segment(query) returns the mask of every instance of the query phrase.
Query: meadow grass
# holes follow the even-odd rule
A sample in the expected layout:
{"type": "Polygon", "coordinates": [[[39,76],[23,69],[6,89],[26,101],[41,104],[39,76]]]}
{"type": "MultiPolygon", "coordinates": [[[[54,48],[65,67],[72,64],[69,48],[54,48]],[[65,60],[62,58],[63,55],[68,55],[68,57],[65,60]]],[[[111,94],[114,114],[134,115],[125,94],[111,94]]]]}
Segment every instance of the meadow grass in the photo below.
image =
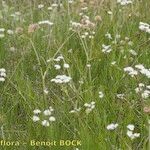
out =
{"type": "Polygon", "coordinates": [[[0,68],[5,68],[7,75],[4,82],[0,82],[0,140],[27,142],[27,144],[21,144],[17,147],[11,146],[0,146],[0,150],[5,150],[9,149],[16,150],[104,150],[150,150],[150,124],[149,120],[150,108],[150,98],[145,99],[135,92],[135,88],[137,88],[139,83],[147,85],[150,83],[148,78],[140,74],[136,75],[132,77],[124,72],[124,68],[129,66],[133,67],[138,64],[143,64],[146,68],[150,68],[150,34],[139,30],[139,22],[150,23],[150,0],[134,0],[132,4],[122,6],[115,0],[88,0],[84,2],[77,0],[69,4],[67,0],[59,1],[45,0],[41,1],[19,0],[8,0],[4,1],[0,0],[0,27],[5,29],[3,38],[0,38],[0,68]],[[51,146],[53,147],[42,146],[38,147],[29,145],[32,138],[39,141],[75,139],[81,140],[82,146],[51,146]],[[56,121],[50,123],[48,127],[42,126],[41,121],[33,122],[33,110],[40,109],[42,112],[51,106],[55,109],[53,113],[56,121]],[[61,84],[50,81],[57,75],[66,75],[72,78],[70,82],[61,84]],[[139,137],[132,139],[127,134],[127,126],[132,123],[135,127],[135,133],[140,133],[139,137]],[[85,29],[81,28],[83,15],[88,16],[90,21],[91,26],[85,29]],[[102,52],[102,44],[111,45],[111,53],[102,52]],[[89,110],[83,105],[86,103],[90,104],[93,100],[96,107],[89,110]],[[49,20],[53,25],[45,24],[37,25],[38,21],[49,20]],[[107,128],[110,123],[119,124],[115,129],[109,129],[107,128]],[[39,26],[30,32],[28,31],[31,24],[39,26]],[[84,32],[93,33],[94,35],[83,38],[84,32]],[[63,60],[56,62],[55,59],[59,56],[63,56],[63,60]],[[51,10],[46,9],[56,2],[59,6],[53,6],[51,10]],[[74,28],[70,21],[81,24],[74,28]],[[78,112],[69,113],[76,108],[82,108],[78,112]],[[54,65],[60,64],[61,69],[57,70],[54,65]],[[69,64],[69,68],[63,68],[64,63],[69,64]],[[38,4],[43,4],[44,8],[38,8],[38,4]],[[13,34],[6,33],[9,29],[13,31],[13,34]],[[108,39],[107,33],[113,37],[108,39]],[[99,91],[103,94],[101,98],[99,96],[99,91]],[[129,50],[134,50],[135,55],[129,50]],[[20,12],[19,14],[14,12],[20,12]],[[121,94],[120,98],[118,94],[121,94]]]}

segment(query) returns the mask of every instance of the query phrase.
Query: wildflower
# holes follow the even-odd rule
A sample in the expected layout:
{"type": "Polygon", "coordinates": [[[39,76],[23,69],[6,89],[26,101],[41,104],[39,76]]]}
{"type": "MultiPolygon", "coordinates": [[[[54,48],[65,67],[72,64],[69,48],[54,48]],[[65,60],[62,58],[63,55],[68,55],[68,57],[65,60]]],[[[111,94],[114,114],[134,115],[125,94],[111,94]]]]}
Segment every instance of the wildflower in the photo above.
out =
{"type": "Polygon", "coordinates": [[[132,4],[132,0],[117,0],[117,4],[118,3],[123,6],[130,4],[132,4]]]}
{"type": "Polygon", "coordinates": [[[12,35],[14,34],[14,31],[9,29],[8,31],[7,29],[7,34],[12,35]]]}
{"type": "Polygon", "coordinates": [[[65,83],[66,83],[70,82],[72,78],[68,76],[64,75],[58,75],[53,79],[51,79],[51,82],[60,83],[60,84],[65,83]]]}
{"type": "Polygon", "coordinates": [[[33,122],[36,122],[40,120],[41,119],[37,116],[33,116],[32,118],[33,122]]]}
{"type": "Polygon", "coordinates": [[[142,98],[145,99],[149,98],[150,96],[150,91],[149,86],[144,85],[143,83],[139,83],[138,87],[136,88],[135,89],[136,93],[140,93],[142,98]]]}
{"type": "Polygon", "coordinates": [[[44,7],[44,5],[43,4],[39,4],[38,7],[40,9],[44,7]]]}
{"type": "Polygon", "coordinates": [[[131,67],[125,67],[124,70],[126,72],[132,77],[136,76],[137,74],[138,76],[138,72],[131,67]]]}
{"type": "Polygon", "coordinates": [[[99,93],[99,98],[103,98],[104,96],[103,92],[101,90],[99,93]]]}
{"type": "Polygon", "coordinates": [[[28,33],[32,33],[36,31],[39,27],[39,24],[30,24],[28,28],[28,33]]]}
{"type": "Polygon", "coordinates": [[[131,131],[133,131],[135,127],[133,124],[130,124],[126,127],[131,131]]]}
{"type": "Polygon", "coordinates": [[[95,102],[93,101],[90,103],[85,103],[84,105],[86,108],[85,112],[87,113],[85,114],[89,114],[95,107],[95,102]]]}
{"type": "Polygon", "coordinates": [[[42,110],[36,109],[33,111],[34,114],[32,118],[33,122],[37,122],[41,120],[44,120],[42,121],[41,122],[42,126],[48,127],[50,124],[50,122],[54,122],[56,120],[54,116],[52,116],[52,113],[54,110],[50,105],[49,109],[44,110],[42,114],[41,111],[42,110]]]}
{"type": "Polygon", "coordinates": [[[57,62],[58,62],[64,59],[65,58],[61,55],[59,56],[55,59],[53,60],[57,62]]]}
{"type": "Polygon", "coordinates": [[[150,25],[146,23],[142,22],[140,22],[139,24],[139,28],[142,32],[143,31],[147,33],[150,33],[150,25]]]}
{"type": "Polygon", "coordinates": [[[74,108],[74,109],[69,112],[71,113],[76,113],[80,112],[81,108],[74,108]]]}
{"type": "Polygon", "coordinates": [[[45,20],[43,21],[39,21],[38,24],[40,25],[47,24],[51,26],[55,23],[48,21],[50,20],[45,20]]]}
{"type": "Polygon", "coordinates": [[[148,90],[143,90],[145,91],[141,94],[142,98],[146,99],[149,98],[150,94],[150,91],[148,90]]]}
{"type": "Polygon", "coordinates": [[[112,11],[107,11],[108,14],[111,15],[113,14],[112,11]]]}
{"type": "Polygon", "coordinates": [[[89,64],[85,65],[89,68],[91,67],[91,64],[89,64]]]}
{"type": "Polygon", "coordinates": [[[127,132],[127,136],[131,138],[132,141],[134,139],[140,137],[140,133],[133,133],[132,131],[128,130],[127,132]]]}
{"type": "Polygon", "coordinates": [[[144,66],[141,64],[137,64],[139,65],[135,65],[135,69],[136,68],[140,70],[144,69],[144,66]]]}
{"type": "Polygon", "coordinates": [[[61,69],[61,66],[56,64],[55,66],[54,64],[55,69],[57,70],[61,69]]]}
{"type": "Polygon", "coordinates": [[[119,124],[115,123],[116,124],[112,123],[110,124],[106,127],[108,131],[109,130],[114,130],[119,126],[117,125],[119,124]]]}
{"type": "Polygon", "coordinates": [[[45,120],[42,121],[42,126],[48,127],[50,125],[49,121],[45,120]]]}
{"type": "Polygon", "coordinates": [[[52,122],[56,121],[55,117],[51,116],[49,118],[50,123],[51,122],[52,122]]]}
{"type": "Polygon", "coordinates": [[[127,129],[127,135],[130,139],[131,138],[132,141],[134,139],[140,137],[140,133],[133,133],[135,128],[136,127],[132,124],[129,124],[127,127],[128,131],[127,129]]]}
{"type": "Polygon", "coordinates": [[[49,10],[50,10],[54,9],[51,7],[46,8],[49,10]]]}
{"type": "Polygon", "coordinates": [[[6,77],[6,70],[4,68],[0,68],[0,82],[4,82],[6,77]]]}
{"type": "Polygon", "coordinates": [[[142,64],[137,64],[139,65],[135,65],[135,69],[136,67],[140,73],[148,77],[149,79],[150,77],[150,69],[145,68],[142,64]]]}
{"type": "Polygon", "coordinates": [[[105,53],[110,53],[112,51],[111,46],[112,45],[104,45],[103,43],[102,48],[102,52],[105,53]]]}
{"type": "Polygon", "coordinates": [[[33,112],[35,115],[36,113],[36,115],[41,113],[41,110],[37,109],[36,108],[33,112]]]}
{"type": "Polygon", "coordinates": [[[70,67],[68,63],[67,65],[65,62],[64,67],[64,68],[68,69],[70,67]]]}
{"type": "Polygon", "coordinates": [[[50,116],[51,115],[51,111],[48,109],[46,110],[44,110],[43,114],[46,116],[50,116]]]}
{"type": "Polygon", "coordinates": [[[58,7],[58,4],[54,3],[50,6],[53,7],[58,7]]]}
{"type": "Polygon", "coordinates": [[[49,109],[52,113],[54,110],[50,105],[49,109]]]}

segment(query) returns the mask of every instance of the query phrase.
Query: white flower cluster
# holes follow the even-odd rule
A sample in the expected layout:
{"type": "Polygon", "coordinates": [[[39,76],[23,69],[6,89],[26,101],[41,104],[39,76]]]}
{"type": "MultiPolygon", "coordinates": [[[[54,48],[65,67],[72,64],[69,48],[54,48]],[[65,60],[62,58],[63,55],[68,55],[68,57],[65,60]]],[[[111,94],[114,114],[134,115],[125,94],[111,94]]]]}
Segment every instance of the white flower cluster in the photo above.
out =
{"type": "Polygon", "coordinates": [[[134,68],[138,69],[139,72],[144,75],[148,78],[150,78],[150,69],[145,68],[142,64],[139,64],[134,66],[136,67],[134,68]]]}
{"type": "MultiPolygon", "coordinates": [[[[54,61],[59,62],[62,60],[64,60],[64,57],[62,55],[58,56],[55,60],[54,58],[54,61]]],[[[59,64],[55,64],[54,66],[56,70],[57,70],[61,69],[61,65],[59,64]]],[[[70,67],[69,64],[65,63],[63,63],[63,68],[68,69],[70,67]]]]}
{"type": "Polygon", "coordinates": [[[111,45],[107,45],[103,44],[102,47],[102,52],[105,53],[110,53],[112,50],[111,45]]]}
{"type": "Polygon", "coordinates": [[[86,109],[85,111],[87,115],[88,114],[95,108],[95,102],[93,101],[90,103],[85,103],[84,105],[86,109]]]}
{"type": "Polygon", "coordinates": [[[139,74],[137,73],[141,73],[141,74],[146,76],[146,77],[150,78],[150,69],[145,68],[142,64],[137,64],[139,65],[135,65],[135,69],[132,67],[125,67],[124,70],[126,72],[132,77],[136,76],[137,75],[139,74]]]}
{"type": "Polygon", "coordinates": [[[37,109],[36,108],[33,112],[34,114],[32,118],[33,122],[39,122],[41,120],[41,125],[46,127],[50,126],[50,122],[55,122],[56,120],[54,116],[52,116],[52,113],[54,110],[50,105],[49,109],[47,109],[42,112],[41,110],[37,109]],[[42,118],[42,120],[40,119],[42,118]]]}
{"type": "MultiPolygon", "coordinates": [[[[64,75],[57,75],[55,78],[51,79],[51,82],[60,83],[58,84],[66,83],[70,82],[72,78],[70,76],[64,75]]],[[[54,59],[54,61],[59,62],[62,60],[64,60],[64,57],[62,55],[58,56],[58,57],[54,59]]],[[[57,70],[61,69],[61,65],[57,64],[54,65],[54,66],[56,70],[57,70]]],[[[63,66],[66,70],[67,69],[70,67],[69,64],[65,63],[64,62],[63,66]]]]}
{"type": "Polygon", "coordinates": [[[83,31],[81,38],[83,38],[83,39],[88,37],[89,39],[93,39],[95,34],[95,32],[94,31],[90,32],[86,32],[88,31],[84,32],[83,31]]]}
{"type": "Polygon", "coordinates": [[[0,82],[4,82],[6,77],[6,70],[4,68],[0,68],[0,82]]]}
{"type": "Polygon", "coordinates": [[[146,23],[142,22],[140,22],[139,24],[139,28],[142,32],[143,31],[147,33],[150,33],[150,25],[146,23]]]}
{"type": "Polygon", "coordinates": [[[140,93],[142,98],[146,99],[150,97],[150,85],[147,86],[142,83],[139,83],[138,87],[135,89],[136,93],[140,93]]]}
{"type": "Polygon", "coordinates": [[[8,35],[13,35],[14,33],[14,31],[9,29],[7,30],[4,29],[6,28],[0,28],[0,38],[4,38],[5,36],[5,30],[8,35]]]}
{"type": "MultiPolygon", "coordinates": [[[[54,66],[56,70],[57,70],[61,69],[61,65],[57,64],[54,65],[54,66]]],[[[70,67],[69,64],[65,63],[64,63],[63,67],[66,69],[68,69],[70,67]]]]}
{"type": "Polygon", "coordinates": [[[124,70],[126,72],[132,77],[136,76],[137,74],[138,76],[138,70],[137,72],[134,68],[130,67],[125,67],[124,70]]]}
{"type": "Polygon", "coordinates": [[[81,111],[81,108],[75,108],[69,112],[71,113],[74,114],[72,113],[77,113],[81,111]]]}
{"type": "Polygon", "coordinates": [[[131,141],[132,140],[136,138],[140,137],[140,133],[133,133],[133,132],[135,128],[135,126],[131,124],[130,123],[127,127],[127,135],[130,139],[131,137],[131,141]]]}
{"type": "Polygon", "coordinates": [[[57,75],[55,78],[51,79],[51,82],[59,83],[60,84],[65,83],[69,83],[70,82],[72,78],[68,76],[64,75],[57,75]]]}
{"type": "Polygon", "coordinates": [[[51,26],[55,23],[48,21],[50,20],[42,20],[44,21],[39,21],[38,24],[40,25],[47,24],[51,26]]]}
{"type": "Polygon", "coordinates": [[[134,3],[131,1],[133,0],[117,0],[117,4],[118,3],[123,6],[134,3]]]}
{"type": "Polygon", "coordinates": [[[108,131],[109,130],[114,130],[119,126],[117,125],[119,124],[115,123],[116,124],[112,123],[110,124],[106,127],[108,131]]]}
{"type": "Polygon", "coordinates": [[[53,60],[57,62],[58,62],[65,59],[64,58],[61,54],[59,57],[58,55],[58,57],[53,60]]]}
{"type": "Polygon", "coordinates": [[[101,90],[99,93],[99,98],[103,98],[104,96],[104,94],[101,90]]]}
{"type": "Polygon", "coordinates": [[[39,4],[38,7],[39,9],[44,8],[44,5],[43,4],[39,4]]]}
{"type": "MultiPolygon", "coordinates": [[[[52,10],[58,7],[58,6],[62,7],[63,6],[62,3],[58,4],[56,3],[52,3],[50,7],[49,5],[47,8],[48,10],[52,10]]],[[[42,9],[46,6],[44,4],[40,4],[36,7],[38,7],[38,9],[42,9]]]]}

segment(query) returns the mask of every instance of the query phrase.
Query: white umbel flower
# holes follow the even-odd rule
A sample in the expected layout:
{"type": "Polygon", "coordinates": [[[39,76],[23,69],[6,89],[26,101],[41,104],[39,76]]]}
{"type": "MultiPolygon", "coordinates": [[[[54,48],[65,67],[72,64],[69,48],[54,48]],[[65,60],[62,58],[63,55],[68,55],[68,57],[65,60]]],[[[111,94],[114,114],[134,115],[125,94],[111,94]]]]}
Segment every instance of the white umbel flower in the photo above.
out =
{"type": "Polygon", "coordinates": [[[135,127],[133,124],[130,124],[126,127],[131,131],[133,131],[135,127]]]}
{"type": "Polygon", "coordinates": [[[37,116],[33,116],[32,118],[33,122],[36,122],[40,120],[41,119],[37,116]]]}
{"type": "Polygon", "coordinates": [[[43,4],[39,4],[38,7],[40,9],[44,7],[44,5],[43,4]]]}
{"type": "Polygon", "coordinates": [[[40,25],[47,24],[51,26],[55,23],[48,21],[50,20],[45,20],[43,21],[39,21],[38,24],[40,25]]]}
{"type": "Polygon", "coordinates": [[[49,119],[50,123],[51,122],[57,121],[56,120],[54,116],[50,116],[49,119]]]}
{"type": "Polygon", "coordinates": [[[42,126],[46,127],[50,126],[50,125],[49,121],[45,120],[42,121],[42,126]]]}
{"type": "Polygon", "coordinates": [[[6,77],[6,70],[4,68],[0,68],[0,82],[4,82],[6,77]]]}
{"type": "Polygon", "coordinates": [[[117,125],[119,124],[115,123],[116,124],[112,123],[110,124],[106,127],[108,131],[109,130],[114,130],[119,126],[117,125]]]}
{"type": "Polygon", "coordinates": [[[33,112],[35,115],[36,113],[36,115],[41,113],[41,110],[37,109],[36,108],[33,112]]]}
{"type": "Polygon", "coordinates": [[[133,0],[117,0],[117,4],[118,3],[123,6],[134,3],[131,1],[133,0]]]}
{"type": "Polygon", "coordinates": [[[147,33],[150,33],[150,25],[148,23],[140,22],[139,24],[139,28],[142,32],[143,31],[147,33]]]}
{"type": "Polygon", "coordinates": [[[65,63],[64,66],[64,68],[68,69],[70,67],[69,64],[65,63]]]}
{"type": "Polygon", "coordinates": [[[70,82],[72,78],[68,76],[64,75],[58,75],[53,79],[51,79],[51,82],[54,82],[59,84],[66,83],[70,82]]]}
{"type": "Polygon", "coordinates": [[[51,115],[51,111],[48,109],[46,110],[44,110],[43,114],[46,116],[50,116],[51,115]]]}
{"type": "Polygon", "coordinates": [[[54,66],[56,70],[62,69],[61,68],[61,66],[57,64],[55,65],[54,66]]]}
{"type": "Polygon", "coordinates": [[[128,131],[127,129],[127,136],[132,140],[136,138],[140,137],[140,133],[133,133],[135,128],[135,126],[133,124],[129,124],[127,127],[128,131]]]}

